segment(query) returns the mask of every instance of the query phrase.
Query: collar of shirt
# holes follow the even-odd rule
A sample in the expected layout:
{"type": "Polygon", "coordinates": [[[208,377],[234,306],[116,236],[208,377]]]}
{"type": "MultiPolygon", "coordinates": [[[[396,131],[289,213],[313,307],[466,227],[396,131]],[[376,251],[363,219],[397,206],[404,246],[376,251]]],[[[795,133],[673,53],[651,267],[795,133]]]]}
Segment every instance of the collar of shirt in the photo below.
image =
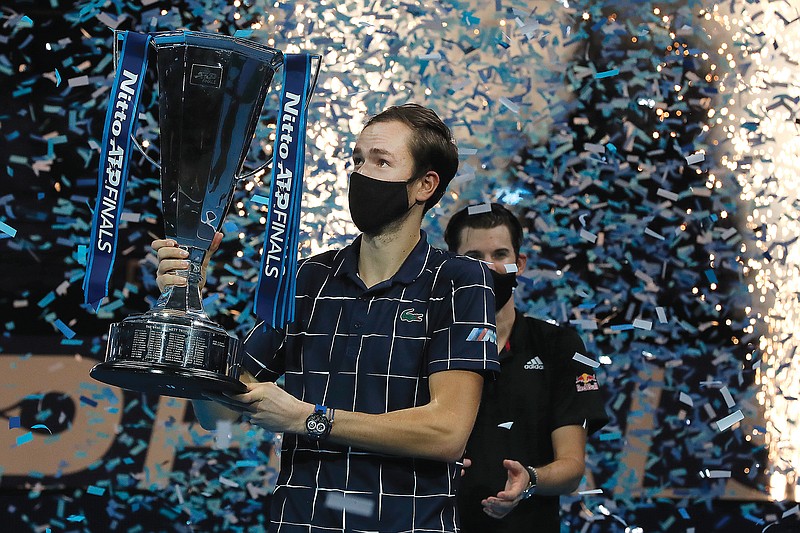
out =
{"type": "MultiPolygon", "coordinates": [[[[390,279],[377,284],[368,290],[370,292],[382,290],[396,283],[409,284],[416,280],[424,271],[427,259],[430,253],[430,246],[427,241],[427,234],[420,229],[420,239],[399,269],[390,279]]],[[[334,277],[347,277],[357,285],[367,290],[362,280],[358,276],[358,265],[360,246],[362,235],[360,235],[336,257],[340,264],[334,266],[335,272],[334,277]]]]}

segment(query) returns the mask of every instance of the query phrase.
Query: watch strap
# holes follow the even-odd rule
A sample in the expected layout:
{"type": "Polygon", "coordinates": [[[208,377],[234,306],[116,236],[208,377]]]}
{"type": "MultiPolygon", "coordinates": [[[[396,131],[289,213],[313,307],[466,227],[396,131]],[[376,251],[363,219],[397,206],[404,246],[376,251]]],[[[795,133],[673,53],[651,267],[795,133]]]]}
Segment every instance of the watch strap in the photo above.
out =
{"type": "Polygon", "coordinates": [[[525,466],[526,470],[528,471],[530,480],[528,485],[524,491],[520,495],[520,499],[525,499],[529,498],[535,494],[538,481],[538,476],[537,472],[535,468],[531,466],[525,466]]]}

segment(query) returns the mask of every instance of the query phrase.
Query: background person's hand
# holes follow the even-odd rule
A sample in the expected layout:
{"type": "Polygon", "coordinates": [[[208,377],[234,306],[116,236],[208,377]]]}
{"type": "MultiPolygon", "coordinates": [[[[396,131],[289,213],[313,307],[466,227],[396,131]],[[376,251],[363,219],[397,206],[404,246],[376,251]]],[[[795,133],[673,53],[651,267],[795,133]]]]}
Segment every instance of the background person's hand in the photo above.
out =
{"type": "MultiPolygon", "coordinates": [[[[164,291],[167,286],[185,286],[187,282],[186,278],[175,273],[186,270],[188,266],[188,252],[180,248],[174,239],[159,239],[152,242],[151,247],[156,253],[159,261],[156,280],[160,291],[164,291]]],[[[219,247],[223,237],[223,233],[217,232],[214,237],[201,267],[201,274],[200,289],[205,286],[207,270],[210,258],[219,247]]]]}
{"type": "Polygon", "coordinates": [[[505,489],[496,495],[485,499],[481,502],[485,513],[494,518],[500,519],[504,517],[516,507],[520,500],[520,495],[527,487],[530,481],[530,475],[525,467],[517,461],[507,459],[503,461],[503,465],[506,469],[508,474],[505,489]]]}

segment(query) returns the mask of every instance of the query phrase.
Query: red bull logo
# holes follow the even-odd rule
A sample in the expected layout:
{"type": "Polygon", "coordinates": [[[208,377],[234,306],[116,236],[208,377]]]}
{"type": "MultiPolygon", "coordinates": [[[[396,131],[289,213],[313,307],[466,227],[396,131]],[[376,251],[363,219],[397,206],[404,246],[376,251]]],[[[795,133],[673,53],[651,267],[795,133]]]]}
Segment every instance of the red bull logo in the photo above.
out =
{"type": "Polygon", "coordinates": [[[596,378],[597,377],[593,374],[584,373],[576,377],[576,390],[579,392],[594,390],[599,390],[599,385],[596,378]]]}

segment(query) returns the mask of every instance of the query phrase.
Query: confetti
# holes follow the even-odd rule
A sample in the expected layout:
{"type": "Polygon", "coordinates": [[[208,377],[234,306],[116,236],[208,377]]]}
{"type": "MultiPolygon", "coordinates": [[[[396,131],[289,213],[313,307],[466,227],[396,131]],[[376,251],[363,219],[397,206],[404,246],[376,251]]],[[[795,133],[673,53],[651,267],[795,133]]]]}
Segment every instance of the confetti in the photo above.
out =
{"type": "Polygon", "coordinates": [[[468,215],[474,215],[478,214],[491,212],[491,203],[482,203],[484,204],[473,205],[468,207],[468,215]]]}
{"type": "Polygon", "coordinates": [[[102,496],[105,492],[105,488],[99,487],[92,485],[90,485],[87,489],[87,494],[98,496],[102,496]]]}
{"type": "Polygon", "coordinates": [[[697,153],[686,156],[685,155],[686,163],[689,165],[694,165],[698,163],[703,162],[705,159],[705,154],[703,153],[697,153]]]}
{"type": "Polygon", "coordinates": [[[573,360],[591,367],[596,368],[600,366],[599,363],[593,360],[578,352],[573,355],[573,360]]]}
{"type": "Polygon", "coordinates": [[[599,72],[595,74],[595,78],[597,79],[601,79],[616,76],[619,74],[619,69],[613,69],[607,71],[599,72]]]}
{"type": "Polygon", "coordinates": [[[0,232],[2,232],[13,238],[16,237],[17,232],[18,231],[1,220],[0,222],[0,232]]]}
{"type": "Polygon", "coordinates": [[[54,320],[54,324],[62,333],[67,339],[71,339],[75,336],[75,332],[65,324],[59,319],[54,320]]]}
{"type": "Polygon", "coordinates": [[[26,443],[30,442],[33,440],[33,436],[32,432],[27,432],[23,434],[16,437],[16,446],[21,446],[26,443]]]}
{"type": "Polygon", "coordinates": [[[736,423],[744,419],[744,416],[741,410],[737,410],[737,411],[723,418],[716,422],[716,424],[718,431],[722,432],[726,430],[736,423]]]}
{"type": "Polygon", "coordinates": [[[365,497],[352,494],[335,491],[327,492],[325,504],[328,508],[360,516],[372,516],[374,511],[374,501],[365,497]]]}

